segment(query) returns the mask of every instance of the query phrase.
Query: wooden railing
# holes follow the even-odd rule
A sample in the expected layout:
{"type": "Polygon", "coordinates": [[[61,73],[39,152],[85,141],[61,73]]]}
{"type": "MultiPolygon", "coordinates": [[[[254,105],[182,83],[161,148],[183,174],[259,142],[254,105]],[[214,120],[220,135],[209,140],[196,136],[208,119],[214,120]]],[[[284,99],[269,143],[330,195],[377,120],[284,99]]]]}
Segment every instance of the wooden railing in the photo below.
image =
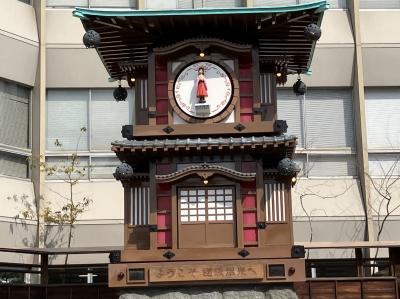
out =
{"type": "MultiPolygon", "coordinates": [[[[306,265],[307,278],[305,282],[295,283],[293,286],[300,299],[325,298],[399,298],[400,258],[400,242],[358,242],[336,243],[323,243],[301,243],[295,245],[304,245],[306,250],[318,250],[349,249],[354,250],[352,258],[340,259],[306,259],[306,265]],[[371,253],[377,248],[388,249],[389,256],[385,258],[371,258],[371,253]]],[[[5,272],[24,275],[28,273],[40,277],[36,284],[8,281],[0,282],[0,299],[11,299],[57,299],[61,298],[72,299],[86,298],[95,299],[115,299],[119,297],[119,290],[107,287],[107,264],[73,265],[49,265],[49,256],[72,254],[103,254],[122,249],[122,247],[97,247],[95,248],[72,248],[68,249],[62,248],[53,249],[35,248],[0,248],[0,252],[11,252],[19,254],[26,254],[39,255],[40,264],[31,264],[9,263],[0,260],[0,273],[5,272]],[[102,272],[102,279],[87,283],[83,280],[77,280],[78,274],[89,270],[95,274],[102,272]],[[49,279],[49,274],[63,276],[62,280],[49,279]],[[68,275],[75,278],[68,280],[68,275]]]]}

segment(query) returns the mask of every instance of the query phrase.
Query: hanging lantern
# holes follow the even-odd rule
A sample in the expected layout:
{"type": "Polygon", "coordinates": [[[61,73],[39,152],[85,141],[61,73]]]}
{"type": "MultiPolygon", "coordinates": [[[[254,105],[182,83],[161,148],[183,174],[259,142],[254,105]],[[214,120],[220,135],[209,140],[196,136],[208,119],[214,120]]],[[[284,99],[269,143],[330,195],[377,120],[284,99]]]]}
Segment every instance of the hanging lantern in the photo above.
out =
{"type": "Polygon", "coordinates": [[[314,41],[318,41],[321,36],[321,30],[319,26],[315,24],[308,24],[304,29],[304,36],[307,40],[314,41]]]}
{"type": "Polygon", "coordinates": [[[295,177],[300,170],[300,168],[292,159],[288,158],[283,158],[285,159],[280,160],[277,167],[278,173],[282,176],[291,177],[295,177]]]}
{"type": "Polygon", "coordinates": [[[121,101],[125,101],[127,97],[128,93],[126,89],[120,86],[122,85],[120,83],[119,85],[115,90],[114,88],[113,95],[114,97],[117,102],[121,101]]]}
{"type": "Polygon", "coordinates": [[[114,174],[113,174],[116,180],[128,180],[132,178],[134,173],[133,167],[129,164],[125,162],[121,164],[117,166],[117,167],[114,174]]]}
{"type": "Polygon", "coordinates": [[[135,87],[136,79],[134,75],[135,74],[133,74],[129,72],[127,74],[127,82],[130,88],[131,86],[131,88],[135,87]]]}
{"type": "Polygon", "coordinates": [[[89,30],[84,34],[83,38],[83,42],[87,49],[88,48],[96,48],[100,43],[101,39],[99,34],[94,30],[89,30]]]}
{"type": "Polygon", "coordinates": [[[307,86],[306,85],[299,77],[298,80],[294,83],[293,88],[294,93],[298,96],[300,95],[304,95],[305,94],[307,90],[307,86]]]}

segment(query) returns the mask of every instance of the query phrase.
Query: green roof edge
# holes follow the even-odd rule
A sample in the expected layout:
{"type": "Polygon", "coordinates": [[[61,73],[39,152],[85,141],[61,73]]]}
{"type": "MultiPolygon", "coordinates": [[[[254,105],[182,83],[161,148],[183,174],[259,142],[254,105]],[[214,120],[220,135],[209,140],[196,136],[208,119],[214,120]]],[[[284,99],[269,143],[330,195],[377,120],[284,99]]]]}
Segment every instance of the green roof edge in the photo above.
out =
{"type": "Polygon", "coordinates": [[[126,17],[131,16],[174,16],[197,15],[239,14],[269,13],[273,13],[292,12],[315,9],[319,12],[323,12],[330,7],[326,0],[308,3],[304,3],[286,6],[251,7],[229,8],[212,8],[190,9],[159,10],[105,10],[81,8],[77,7],[73,12],[73,15],[80,18],[84,18],[87,16],[98,16],[115,17],[122,16],[126,17]]]}

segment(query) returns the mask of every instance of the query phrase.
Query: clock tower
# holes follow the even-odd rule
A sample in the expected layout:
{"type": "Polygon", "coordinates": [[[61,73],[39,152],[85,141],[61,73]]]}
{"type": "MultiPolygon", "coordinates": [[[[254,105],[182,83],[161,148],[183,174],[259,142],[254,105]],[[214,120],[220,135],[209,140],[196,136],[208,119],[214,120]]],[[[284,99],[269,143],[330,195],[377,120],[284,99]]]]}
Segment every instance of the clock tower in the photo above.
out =
{"type": "MultiPolygon", "coordinates": [[[[286,121],[277,119],[276,85],[285,84],[288,74],[298,75],[308,70],[315,44],[314,35],[305,34],[304,29],[310,24],[320,24],[326,1],[319,2],[283,7],[157,11],[99,11],[88,9],[76,9],[74,15],[80,17],[85,29],[98,32],[100,39],[93,43],[111,77],[117,80],[127,80],[129,85],[135,88],[135,101],[134,124],[127,124],[122,130],[123,140],[112,142],[112,149],[121,161],[114,174],[124,189],[124,251],[112,253],[109,269],[109,286],[114,287],[147,287],[180,284],[219,284],[224,283],[247,284],[289,283],[305,280],[304,247],[294,245],[291,203],[291,189],[300,170],[293,161],[297,137],[286,134],[286,121]]],[[[124,95],[120,92],[117,97],[120,101],[124,95]]]]}

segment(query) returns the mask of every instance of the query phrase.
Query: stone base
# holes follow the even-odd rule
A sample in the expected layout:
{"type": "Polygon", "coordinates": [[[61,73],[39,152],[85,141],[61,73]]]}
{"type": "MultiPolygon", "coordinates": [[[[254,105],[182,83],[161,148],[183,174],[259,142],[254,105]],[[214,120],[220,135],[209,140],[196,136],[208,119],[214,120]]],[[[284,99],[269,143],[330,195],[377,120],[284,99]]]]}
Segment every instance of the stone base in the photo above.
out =
{"type": "Polygon", "coordinates": [[[118,299],[298,299],[297,295],[290,287],[281,287],[253,286],[255,287],[247,286],[230,287],[228,286],[203,287],[197,286],[186,286],[188,287],[172,288],[157,288],[125,291],[127,292],[121,295],[118,299]]]}

